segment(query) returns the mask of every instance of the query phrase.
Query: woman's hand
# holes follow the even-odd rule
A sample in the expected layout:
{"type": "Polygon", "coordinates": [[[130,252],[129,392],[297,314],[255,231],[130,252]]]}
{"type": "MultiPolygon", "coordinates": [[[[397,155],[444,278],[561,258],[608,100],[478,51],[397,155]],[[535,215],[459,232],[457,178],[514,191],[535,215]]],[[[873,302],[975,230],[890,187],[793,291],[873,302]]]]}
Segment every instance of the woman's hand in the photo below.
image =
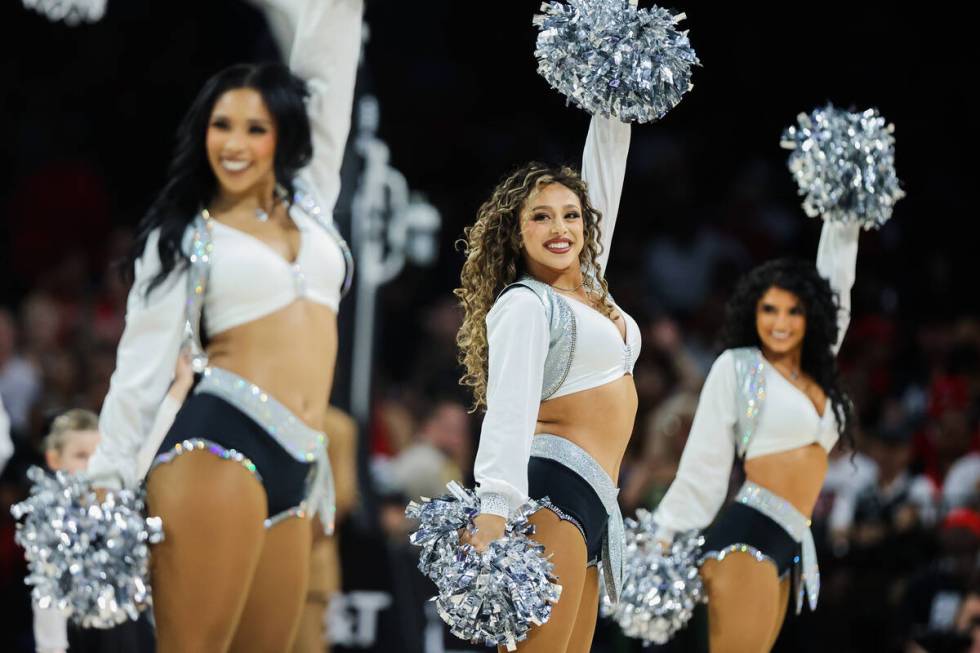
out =
{"type": "Polygon", "coordinates": [[[168,394],[182,404],[193,384],[194,378],[189,351],[183,350],[180,354],[177,361],[174,373],[174,379],[168,394]]]}
{"type": "Polygon", "coordinates": [[[505,531],[506,519],[503,517],[486,513],[481,513],[475,517],[474,522],[477,530],[474,534],[464,530],[461,536],[461,542],[471,544],[479,552],[483,552],[490,543],[502,537],[505,531]]]}

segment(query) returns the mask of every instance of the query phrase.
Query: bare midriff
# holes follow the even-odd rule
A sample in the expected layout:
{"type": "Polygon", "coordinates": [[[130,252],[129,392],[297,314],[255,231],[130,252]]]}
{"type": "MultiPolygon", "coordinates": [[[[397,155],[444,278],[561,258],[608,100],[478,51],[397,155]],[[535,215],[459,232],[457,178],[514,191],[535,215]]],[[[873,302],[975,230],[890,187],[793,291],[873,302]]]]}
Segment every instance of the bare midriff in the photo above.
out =
{"type": "Polygon", "coordinates": [[[291,411],[307,425],[320,431],[331,390],[338,347],[337,314],[328,307],[303,299],[298,299],[280,310],[212,336],[207,348],[210,365],[228,370],[257,385],[291,411]]]}
{"type": "Polygon", "coordinates": [[[787,500],[801,513],[810,518],[815,505],[828,468],[828,459],[826,451],[817,443],[781,452],[759,456],[745,461],[744,466],[747,479],[771,491],[787,500]]]}
{"type": "Polygon", "coordinates": [[[618,481],[619,469],[633,429],[637,408],[637,395],[632,375],[627,374],[607,384],[545,401],[540,406],[536,430],[536,434],[551,434],[566,438],[586,451],[598,462],[614,481],[618,481]]]}

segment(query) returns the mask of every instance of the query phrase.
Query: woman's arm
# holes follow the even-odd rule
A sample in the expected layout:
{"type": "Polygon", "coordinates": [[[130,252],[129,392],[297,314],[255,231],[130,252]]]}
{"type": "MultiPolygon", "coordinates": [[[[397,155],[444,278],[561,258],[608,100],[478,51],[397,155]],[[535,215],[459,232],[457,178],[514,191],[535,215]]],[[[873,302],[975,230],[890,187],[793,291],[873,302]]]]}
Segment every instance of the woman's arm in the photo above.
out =
{"type": "Polygon", "coordinates": [[[54,606],[44,609],[33,604],[33,629],[36,653],[63,653],[69,649],[69,645],[67,637],[67,618],[54,606]]]}
{"type": "Polygon", "coordinates": [[[601,212],[600,239],[602,249],[599,259],[600,275],[604,276],[608,260],[619,207],[631,137],[631,125],[615,119],[594,116],[591,121],[583,153],[582,176],[588,186],[589,198],[594,208],[601,212]]]}
{"type": "Polygon", "coordinates": [[[531,441],[536,429],[544,371],[550,336],[546,313],[538,297],[528,289],[519,287],[506,292],[495,304],[486,317],[489,349],[489,363],[487,389],[487,411],[483,421],[474,470],[483,512],[505,517],[527,500],[528,483],[527,472],[531,441]]]}
{"type": "Polygon", "coordinates": [[[143,443],[138,454],[138,478],[144,478],[149,470],[163,440],[168,432],[193,385],[194,378],[189,355],[183,351],[178,358],[174,373],[174,378],[158,410],[149,435],[143,443]]]}
{"type": "Polygon", "coordinates": [[[339,196],[341,164],[350,128],[357,68],[362,39],[363,0],[262,0],[278,39],[291,35],[291,44],[279,44],[288,55],[288,63],[293,72],[306,81],[311,95],[308,105],[314,147],[313,160],[300,175],[311,187],[324,210],[332,210],[339,196]]]}
{"type": "Polygon", "coordinates": [[[162,270],[157,249],[159,230],[150,235],[143,253],[136,263],[134,282],[127,301],[126,325],[117,350],[116,368],[111,378],[109,391],[104,401],[100,417],[101,441],[89,464],[88,474],[97,486],[117,489],[122,486],[134,487],[140,479],[137,466],[138,452],[149,434],[172,378],[184,335],[187,271],[176,269],[146,296],[145,291],[148,283],[162,270]]]}
{"type": "Polygon", "coordinates": [[[851,290],[855,281],[856,263],[861,226],[857,224],[837,222],[825,219],[818,248],[816,264],[818,273],[830,283],[832,289],[837,293],[838,303],[838,340],[832,345],[835,356],[839,350],[850,322],[851,308],[851,290]]]}
{"type": "Polygon", "coordinates": [[[675,479],[655,512],[654,518],[660,529],[660,534],[666,539],[681,531],[704,528],[711,523],[726,498],[735,454],[734,430],[737,420],[735,367],[731,352],[724,352],[714,363],[703,386],[696,412],[675,479]]]}

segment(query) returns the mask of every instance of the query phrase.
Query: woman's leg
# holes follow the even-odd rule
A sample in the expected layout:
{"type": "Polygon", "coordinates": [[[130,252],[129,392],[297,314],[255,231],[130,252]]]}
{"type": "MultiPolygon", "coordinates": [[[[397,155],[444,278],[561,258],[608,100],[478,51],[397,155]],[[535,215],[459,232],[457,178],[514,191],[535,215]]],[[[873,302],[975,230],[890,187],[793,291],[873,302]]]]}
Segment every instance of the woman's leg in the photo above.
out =
{"type": "MultiPolygon", "coordinates": [[[[560,520],[556,514],[548,509],[541,509],[529,519],[536,529],[532,538],[545,546],[545,552],[554,564],[554,574],[562,588],[560,599],[553,608],[550,619],[545,624],[531,629],[526,640],[518,644],[518,652],[523,653],[565,653],[575,624],[585,584],[586,570],[586,544],[578,528],[569,522],[560,520]]],[[[506,647],[499,647],[498,652],[506,651],[506,647]]]]}
{"type": "Polygon", "coordinates": [[[324,536],[321,529],[315,521],[312,527],[314,534],[310,560],[310,568],[305,603],[295,639],[290,653],[327,653],[330,649],[329,640],[326,628],[326,617],[331,597],[340,590],[340,568],[336,536],[330,537],[324,536]]]}
{"type": "Polygon", "coordinates": [[[584,586],[569,644],[565,653],[589,653],[591,649],[591,644],[594,636],[600,597],[598,567],[588,567],[586,573],[584,586]]]}
{"type": "Polygon", "coordinates": [[[154,469],[147,480],[149,514],[162,517],[165,540],[151,549],[151,569],[158,653],[224,653],[231,643],[263,548],[265,536],[263,522],[266,516],[265,492],[257,478],[238,463],[221,459],[206,451],[192,451],[154,469]]]}
{"type": "Polygon", "coordinates": [[[259,562],[254,574],[247,600],[230,650],[235,653],[289,652],[298,627],[308,586],[312,519],[305,518],[286,518],[267,531],[259,562]]]}
{"type": "Polygon", "coordinates": [[[776,569],[771,563],[757,561],[750,553],[735,552],[728,555],[722,561],[708,560],[702,565],[701,572],[708,598],[709,631],[710,653],[763,653],[768,651],[773,626],[779,613],[779,582],[776,569]]]}
{"type": "Polygon", "coordinates": [[[778,610],[768,645],[767,651],[772,649],[780,633],[785,617],[788,606],[791,583],[791,575],[788,575],[779,582],[778,610]]]}

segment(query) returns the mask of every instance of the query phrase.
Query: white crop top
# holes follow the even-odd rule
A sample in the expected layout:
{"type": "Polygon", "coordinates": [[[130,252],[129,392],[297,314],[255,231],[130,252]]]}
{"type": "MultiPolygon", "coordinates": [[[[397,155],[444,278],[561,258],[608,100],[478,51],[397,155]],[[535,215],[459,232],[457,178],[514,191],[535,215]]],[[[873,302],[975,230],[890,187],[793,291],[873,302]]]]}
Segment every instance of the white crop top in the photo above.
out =
{"type": "MultiPolygon", "coordinates": [[[[474,469],[483,512],[504,516],[527,500],[527,465],[540,407],[545,363],[549,348],[550,328],[540,300],[531,289],[519,286],[506,291],[488,312],[486,320],[489,354],[487,389],[487,407],[474,469]]],[[[640,333],[636,322],[617,306],[626,324],[625,342],[617,326],[600,312],[570,297],[564,297],[574,313],[576,328],[575,350],[567,376],[551,399],[601,386],[631,373],[640,349],[640,333]]],[[[600,235],[603,248],[599,263],[603,275],[607,264],[621,194],[630,139],[630,124],[593,116],[585,147],[582,175],[587,184],[591,203],[601,212],[600,235]]]]}
{"type": "Polygon", "coordinates": [[[555,398],[601,386],[616,380],[626,374],[631,374],[640,350],[641,340],[639,327],[633,318],[617,306],[616,311],[624,318],[626,335],[625,341],[616,324],[597,310],[575,299],[565,296],[575,316],[577,345],[567,376],[557,391],[549,399],[555,398]]]}
{"type": "MultiPolygon", "coordinates": [[[[101,487],[135,486],[139,480],[137,456],[152,427],[171,380],[184,337],[189,269],[178,268],[147,296],[146,285],[161,268],[157,250],[159,233],[153,232],[136,264],[133,285],[128,298],[125,329],[118,347],[116,365],[99,419],[102,439],[89,464],[89,474],[101,487]]],[[[363,4],[361,0],[321,0],[297,3],[291,0],[263,0],[263,4],[284,34],[292,31],[289,64],[293,72],[306,81],[310,94],[307,105],[315,154],[309,165],[299,173],[299,181],[314,196],[329,222],[340,191],[340,170],[351,119],[354,87],[360,45],[363,4]]],[[[212,261],[204,302],[204,320],[208,333],[215,334],[273,312],[302,296],[336,310],[345,270],[344,258],[336,240],[300,208],[293,206],[289,213],[301,233],[301,246],[294,266],[257,238],[212,220],[212,261]]]]}
{"type": "Polygon", "coordinates": [[[290,262],[264,242],[245,232],[212,219],[211,237],[214,246],[209,278],[205,293],[204,312],[208,334],[214,335],[272,313],[302,298],[327,306],[336,312],[339,307],[342,286],[346,275],[346,263],[340,246],[328,233],[294,205],[289,213],[300,232],[300,243],[295,262],[290,262]]]}
{"type": "MultiPolygon", "coordinates": [[[[694,419],[675,479],[655,512],[654,518],[664,538],[681,531],[705,528],[710,524],[725,501],[736,453],[735,431],[741,406],[737,396],[737,379],[733,353],[729,349],[716,359],[704,383],[694,419]]],[[[838,439],[838,425],[829,397],[819,412],[809,397],[763,359],[766,395],[745,455],[748,460],[818,443],[828,453],[838,439]]],[[[838,316],[838,340],[832,347],[836,355],[848,325],[850,314],[850,292],[853,284],[860,228],[855,225],[844,225],[827,221],[823,227],[817,259],[817,269],[838,294],[840,309],[838,316]]]]}

